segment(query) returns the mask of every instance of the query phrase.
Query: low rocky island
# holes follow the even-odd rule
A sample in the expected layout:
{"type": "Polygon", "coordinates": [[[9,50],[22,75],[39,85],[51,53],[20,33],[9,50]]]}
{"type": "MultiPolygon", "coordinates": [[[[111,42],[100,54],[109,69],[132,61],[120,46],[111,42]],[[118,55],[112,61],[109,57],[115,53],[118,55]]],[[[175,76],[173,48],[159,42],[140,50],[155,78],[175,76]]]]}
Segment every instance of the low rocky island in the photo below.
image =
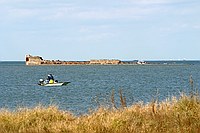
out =
{"type": "Polygon", "coordinates": [[[123,61],[116,59],[101,59],[97,60],[83,61],[68,61],[52,60],[44,60],[42,57],[38,56],[26,55],[26,65],[115,65],[132,64],[146,64],[146,62],[139,62],[127,61],[123,61]]]}

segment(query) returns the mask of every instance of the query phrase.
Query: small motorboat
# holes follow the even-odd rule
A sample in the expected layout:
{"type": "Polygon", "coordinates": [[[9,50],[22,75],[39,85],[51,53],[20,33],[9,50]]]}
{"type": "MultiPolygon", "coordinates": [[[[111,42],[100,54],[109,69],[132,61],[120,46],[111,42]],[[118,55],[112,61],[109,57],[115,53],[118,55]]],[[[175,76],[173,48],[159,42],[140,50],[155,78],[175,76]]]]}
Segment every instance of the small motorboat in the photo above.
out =
{"type": "Polygon", "coordinates": [[[43,86],[53,87],[54,86],[64,86],[70,83],[71,82],[58,82],[57,80],[54,82],[53,83],[49,83],[45,81],[42,79],[40,79],[38,85],[43,86]]]}

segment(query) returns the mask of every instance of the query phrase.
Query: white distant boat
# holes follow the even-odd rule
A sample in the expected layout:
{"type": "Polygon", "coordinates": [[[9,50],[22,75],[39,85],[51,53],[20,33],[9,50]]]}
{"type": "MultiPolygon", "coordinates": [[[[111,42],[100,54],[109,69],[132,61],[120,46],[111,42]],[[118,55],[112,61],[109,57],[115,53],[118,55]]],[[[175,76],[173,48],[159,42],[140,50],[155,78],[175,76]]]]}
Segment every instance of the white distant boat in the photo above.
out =
{"type": "Polygon", "coordinates": [[[137,61],[137,64],[143,65],[147,63],[144,61],[137,61]]]}

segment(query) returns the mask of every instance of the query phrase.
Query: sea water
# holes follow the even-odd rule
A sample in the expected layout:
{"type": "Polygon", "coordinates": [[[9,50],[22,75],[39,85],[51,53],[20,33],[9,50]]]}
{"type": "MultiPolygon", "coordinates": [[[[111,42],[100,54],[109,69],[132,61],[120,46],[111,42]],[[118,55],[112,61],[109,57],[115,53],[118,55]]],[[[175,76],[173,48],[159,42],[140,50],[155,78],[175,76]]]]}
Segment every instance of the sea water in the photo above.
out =
{"type": "Polygon", "coordinates": [[[126,99],[127,106],[130,106],[135,103],[141,101],[145,103],[151,102],[155,98],[161,101],[172,96],[180,96],[180,93],[184,92],[189,94],[192,90],[199,90],[200,78],[200,61],[173,61],[165,62],[166,61],[156,62],[153,62],[149,65],[89,65],[55,66],[26,66],[24,62],[0,62],[0,108],[16,109],[19,107],[27,107],[31,108],[40,105],[47,106],[52,105],[57,105],[60,109],[69,111],[77,115],[87,113],[88,110],[95,109],[99,106],[111,106],[111,98],[112,92],[114,92],[115,104],[120,108],[120,98],[119,90],[121,90],[123,95],[126,99]],[[72,82],[66,86],[56,87],[44,87],[37,84],[40,78],[45,79],[49,73],[53,74],[55,79],[59,81],[67,81],[72,82]],[[191,86],[190,80],[191,76],[193,80],[193,84],[191,86]]]}

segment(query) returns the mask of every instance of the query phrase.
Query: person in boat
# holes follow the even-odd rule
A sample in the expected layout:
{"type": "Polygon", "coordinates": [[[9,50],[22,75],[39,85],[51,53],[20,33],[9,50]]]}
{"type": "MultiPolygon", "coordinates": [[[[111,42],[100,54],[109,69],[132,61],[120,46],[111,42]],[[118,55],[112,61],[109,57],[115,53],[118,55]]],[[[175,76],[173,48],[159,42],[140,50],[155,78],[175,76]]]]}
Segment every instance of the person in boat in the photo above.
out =
{"type": "Polygon", "coordinates": [[[54,83],[54,78],[52,74],[48,74],[47,79],[48,80],[50,84],[54,83]]]}

